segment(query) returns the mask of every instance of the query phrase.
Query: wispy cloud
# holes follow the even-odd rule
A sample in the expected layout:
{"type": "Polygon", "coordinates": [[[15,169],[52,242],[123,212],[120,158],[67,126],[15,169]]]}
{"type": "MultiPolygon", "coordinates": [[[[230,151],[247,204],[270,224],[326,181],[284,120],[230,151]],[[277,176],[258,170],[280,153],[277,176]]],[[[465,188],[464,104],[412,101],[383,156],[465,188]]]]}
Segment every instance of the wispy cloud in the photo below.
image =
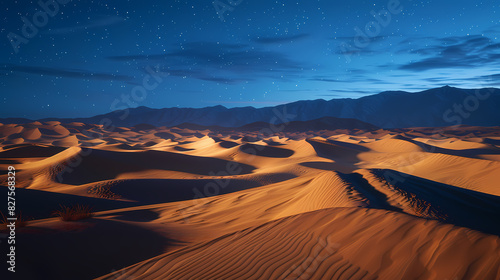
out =
{"type": "Polygon", "coordinates": [[[330,77],[322,76],[315,76],[313,77],[308,79],[311,81],[327,82],[334,83],[343,83],[347,81],[343,80],[342,80],[330,77]]]}
{"type": "Polygon", "coordinates": [[[55,35],[63,35],[84,30],[103,27],[112,25],[120,23],[126,20],[122,17],[116,16],[105,16],[107,17],[102,17],[92,20],[76,25],[57,28],[51,28],[44,31],[46,34],[55,35]]]}
{"type": "Polygon", "coordinates": [[[183,45],[179,48],[162,54],[114,56],[107,58],[116,61],[135,61],[141,63],[146,63],[159,65],[160,71],[168,73],[173,76],[194,78],[197,79],[222,83],[237,83],[245,81],[249,81],[261,78],[272,78],[277,79],[285,76],[298,74],[308,67],[300,62],[296,61],[281,53],[273,51],[263,50],[243,44],[226,44],[211,42],[192,42],[183,45]]]}
{"type": "Polygon", "coordinates": [[[484,29],[484,33],[492,33],[496,35],[500,32],[500,25],[494,25],[490,27],[485,30],[484,29]]]}
{"type": "Polygon", "coordinates": [[[428,57],[419,60],[410,62],[399,66],[399,69],[418,72],[435,69],[456,68],[464,68],[489,65],[498,65],[500,57],[500,44],[494,42],[487,37],[477,35],[475,36],[453,37],[440,38],[434,39],[435,43],[429,46],[412,49],[410,53],[428,57]]]}
{"type": "Polygon", "coordinates": [[[310,36],[309,34],[301,33],[303,34],[291,35],[282,36],[266,37],[257,37],[252,39],[253,42],[264,44],[274,44],[291,43],[299,40],[304,39],[310,36]]]}
{"type": "Polygon", "coordinates": [[[464,80],[470,81],[479,82],[484,86],[499,86],[500,84],[500,74],[491,74],[489,75],[482,75],[469,78],[468,78],[464,80]]]}
{"type": "Polygon", "coordinates": [[[52,76],[59,77],[65,77],[83,79],[107,80],[130,81],[134,78],[133,77],[122,75],[106,73],[93,72],[84,70],[76,69],[69,69],[55,68],[32,66],[25,66],[10,64],[0,64],[0,71],[9,72],[17,72],[33,74],[52,76]]]}
{"type": "Polygon", "coordinates": [[[370,94],[379,93],[376,91],[371,91],[359,90],[341,89],[332,89],[331,92],[346,93],[351,93],[366,94],[370,94]]]}
{"type": "Polygon", "coordinates": [[[343,76],[340,78],[336,78],[332,76],[314,76],[312,77],[307,80],[314,81],[332,83],[342,83],[363,82],[373,84],[385,85],[389,84],[393,84],[393,82],[391,82],[384,80],[374,78],[370,78],[367,76],[363,74],[355,74],[347,76],[343,76]]]}
{"type": "Polygon", "coordinates": [[[208,101],[203,101],[204,103],[223,104],[230,104],[242,106],[240,105],[246,105],[251,106],[249,105],[265,106],[273,106],[290,103],[289,102],[291,101],[234,101],[228,100],[224,101],[218,100],[206,100],[208,101]]]}

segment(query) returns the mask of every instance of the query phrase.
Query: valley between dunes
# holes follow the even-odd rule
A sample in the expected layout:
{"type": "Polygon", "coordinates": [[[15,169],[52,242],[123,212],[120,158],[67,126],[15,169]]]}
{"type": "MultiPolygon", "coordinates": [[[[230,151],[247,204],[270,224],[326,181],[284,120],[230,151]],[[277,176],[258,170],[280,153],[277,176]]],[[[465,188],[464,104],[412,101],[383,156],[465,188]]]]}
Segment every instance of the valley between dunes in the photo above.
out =
{"type": "MultiPolygon", "coordinates": [[[[142,125],[109,129],[99,125],[79,123],[35,122],[21,125],[10,124],[0,125],[0,180],[2,193],[7,193],[7,167],[14,166],[16,170],[16,206],[28,220],[25,226],[16,228],[16,279],[449,279],[500,279],[500,127],[423,128],[380,130],[338,129],[333,131],[281,132],[266,136],[254,131],[238,131],[196,130],[142,125]],[[52,214],[62,206],[83,205],[93,207],[94,217],[75,221],[63,221],[52,214]]],[[[2,255],[7,250],[5,242],[1,242],[2,255]]],[[[8,232],[3,225],[0,234],[8,232]]]]}

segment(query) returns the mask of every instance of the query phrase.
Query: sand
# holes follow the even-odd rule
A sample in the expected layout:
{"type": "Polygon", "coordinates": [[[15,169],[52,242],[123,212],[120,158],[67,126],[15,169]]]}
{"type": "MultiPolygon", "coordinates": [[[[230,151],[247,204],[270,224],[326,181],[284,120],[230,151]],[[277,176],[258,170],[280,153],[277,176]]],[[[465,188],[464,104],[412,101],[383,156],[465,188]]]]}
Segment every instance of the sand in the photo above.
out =
{"type": "MultiPolygon", "coordinates": [[[[22,125],[0,125],[0,168],[5,171],[12,164],[16,169],[18,207],[29,220],[26,225],[17,229],[17,279],[500,279],[500,128],[461,127],[454,129],[418,128],[368,131],[351,129],[329,131],[285,132],[262,136],[256,131],[217,131],[145,126],[109,129],[100,125],[77,123],[35,122],[22,125]],[[95,217],[71,222],[63,221],[52,215],[60,205],[91,205],[95,217]]],[[[6,171],[0,177],[2,191],[6,192],[6,171]]]]}

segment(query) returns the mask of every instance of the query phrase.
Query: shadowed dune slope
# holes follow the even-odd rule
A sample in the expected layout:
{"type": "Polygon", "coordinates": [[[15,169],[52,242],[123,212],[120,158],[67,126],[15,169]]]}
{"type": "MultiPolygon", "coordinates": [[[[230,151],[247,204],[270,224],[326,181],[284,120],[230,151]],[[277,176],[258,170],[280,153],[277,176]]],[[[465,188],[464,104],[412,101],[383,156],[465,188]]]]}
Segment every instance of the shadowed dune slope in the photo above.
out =
{"type": "MultiPolygon", "coordinates": [[[[83,159],[80,164],[64,175],[64,183],[69,184],[76,185],[105,180],[114,179],[120,174],[128,172],[132,172],[143,171],[152,169],[157,170],[164,170],[186,172],[201,175],[208,175],[217,170],[225,170],[231,163],[230,161],[213,158],[194,156],[162,151],[119,152],[100,150],[93,150],[91,151],[84,151],[86,155],[82,157],[83,159]]],[[[238,164],[242,174],[251,173],[254,167],[244,164],[238,164]]]]}

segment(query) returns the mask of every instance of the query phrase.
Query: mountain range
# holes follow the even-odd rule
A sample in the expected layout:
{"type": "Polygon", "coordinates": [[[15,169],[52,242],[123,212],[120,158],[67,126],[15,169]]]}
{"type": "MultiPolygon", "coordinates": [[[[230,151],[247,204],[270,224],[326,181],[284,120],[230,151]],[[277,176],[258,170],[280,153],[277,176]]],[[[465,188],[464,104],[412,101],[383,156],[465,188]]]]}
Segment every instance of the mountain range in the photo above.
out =
{"type": "MultiPolygon", "coordinates": [[[[124,126],[129,127],[139,124],[146,124],[171,127],[187,123],[191,125],[230,127],[239,127],[260,122],[277,124],[301,121],[308,121],[320,119],[327,117],[354,119],[383,128],[430,127],[436,127],[457,125],[494,126],[500,125],[500,89],[493,88],[471,89],[463,89],[446,86],[413,93],[402,91],[387,91],[377,94],[354,99],[349,98],[326,100],[321,99],[300,101],[271,107],[258,108],[248,107],[227,108],[223,106],[217,106],[201,108],[171,108],[155,109],[144,107],[130,108],[88,118],[46,118],[38,121],[56,120],[62,122],[79,122],[99,124],[104,122],[111,123],[115,126],[124,126]]],[[[26,123],[34,120],[17,118],[0,119],[0,123],[26,123]]],[[[297,124],[302,129],[307,128],[311,123],[297,124]]],[[[332,119],[326,121],[331,123],[332,119]]]]}
{"type": "MultiPolygon", "coordinates": [[[[305,121],[291,121],[285,124],[276,124],[274,125],[267,122],[256,122],[237,127],[207,126],[189,123],[184,123],[175,126],[178,128],[185,128],[193,130],[198,130],[223,131],[229,132],[230,131],[239,131],[243,132],[256,131],[260,131],[264,133],[283,132],[301,132],[327,130],[349,129],[376,130],[380,128],[373,125],[356,119],[348,118],[322,117],[323,118],[305,121]]],[[[134,128],[139,128],[144,127],[144,125],[139,125],[134,128]]]]}

